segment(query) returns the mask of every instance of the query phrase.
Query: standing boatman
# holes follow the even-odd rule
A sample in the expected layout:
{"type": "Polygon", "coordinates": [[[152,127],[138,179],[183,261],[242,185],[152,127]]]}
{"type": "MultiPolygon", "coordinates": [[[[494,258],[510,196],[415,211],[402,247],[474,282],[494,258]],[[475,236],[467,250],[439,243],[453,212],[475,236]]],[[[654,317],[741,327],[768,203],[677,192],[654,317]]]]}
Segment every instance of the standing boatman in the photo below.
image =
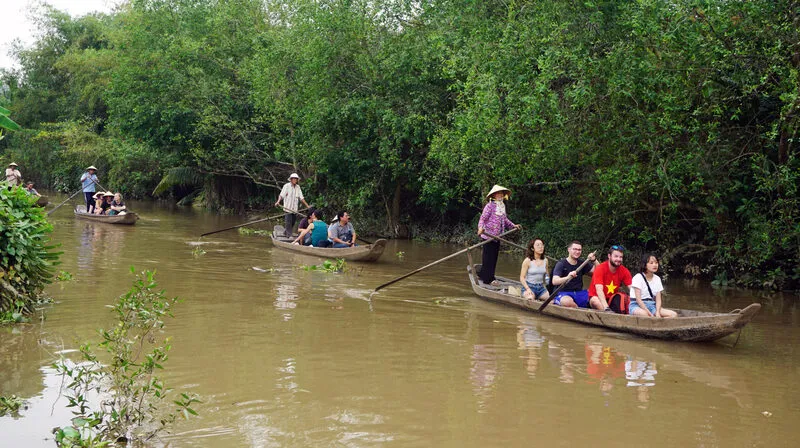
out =
{"type": "Polygon", "coordinates": [[[284,235],[290,238],[292,235],[294,226],[297,219],[297,214],[292,212],[298,212],[298,201],[302,201],[306,208],[310,208],[308,204],[305,200],[300,187],[298,184],[300,179],[297,173],[292,173],[289,177],[289,182],[284,185],[274,206],[278,207],[282,199],[284,204],[284,209],[288,211],[284,217],[285,226],[284,235]]]}
{"type": "Polygon", "coordinates": [[[96,174],[97,168],[92,165],[86,168],[86,172],[82,175],[80,179],[85,197],[86,207],[86,212],[91,214],[95,204],[93,196],[94,196],[96,189],[96,184],[99,180],[96,174]]]}
{"type": "Polygon", "coordinates": [[[22,176],[20,172],[17,168],[18,166],[15,162],[11,162],[5,172],[6,179],[10,186],[22,185],[22,176]]]}

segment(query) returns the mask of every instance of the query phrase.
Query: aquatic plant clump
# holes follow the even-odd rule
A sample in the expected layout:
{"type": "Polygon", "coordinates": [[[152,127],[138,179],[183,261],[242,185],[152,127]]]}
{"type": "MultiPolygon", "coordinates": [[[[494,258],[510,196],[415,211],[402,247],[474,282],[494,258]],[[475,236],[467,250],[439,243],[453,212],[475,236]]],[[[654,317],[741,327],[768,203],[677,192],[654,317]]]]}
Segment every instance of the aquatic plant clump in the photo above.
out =
{"type": "Polygon", "coordinates": [[[21,188],[9,188],[7,182],[0,182],[0,248],[4,248],[0,252],[0,312],[13,312],[28,313],[33,311],[33,307],[43,288],[52,281],[60,253],[53,250],[56,246],[49,244],[48,234],[52,232],[52,226],[47,220],[41,208],[35,207],[28,194],[21,188]]]}
{"type": "Polygon", "coordinates": [[[164,290],[158,290],[153,271],[145,271],[137,276],[130,291],[118,298],[111,308],[117,323],[111,328],[98,330],[102,340],[96,347],[106,352],[109,363],[103,363],[88,342],[80,347],[82,362],[76,363],[64,358],[52,365],[64,378],[66,387],[64,394],[74,415],[72,424],[55,430],[55,437],[59,446],[103,446],[108,443],[121,442],[146,443],[164,431],[179,416],[198,415],[191,406],[199,401],[195,396],[185,393],[167,402],[171,391],[157,375],[167,360],[171,347],[170,338],[163,335],[165,317],[173,317],[172,308],[179,299],[166,297],[164,290]]]}

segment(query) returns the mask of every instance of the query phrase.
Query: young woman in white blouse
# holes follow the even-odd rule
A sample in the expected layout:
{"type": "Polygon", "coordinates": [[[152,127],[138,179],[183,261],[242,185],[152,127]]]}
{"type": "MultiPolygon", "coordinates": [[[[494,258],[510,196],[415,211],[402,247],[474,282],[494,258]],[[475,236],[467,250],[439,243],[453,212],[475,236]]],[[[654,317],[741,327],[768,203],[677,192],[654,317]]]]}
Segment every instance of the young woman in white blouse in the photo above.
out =
{"type": "Polygon", "coordinates": [[[644,317],[668,318],[677,317],[677,312],[662,307],[662,293],[664,289],[660,278],[656,273],[659,268],[659,262],[657,256],[650,254],[645,254],[642,259],[642,265],[639,273],[633,276],[631,285],[632,297],[629,308],[629,314],[644,317]]]}

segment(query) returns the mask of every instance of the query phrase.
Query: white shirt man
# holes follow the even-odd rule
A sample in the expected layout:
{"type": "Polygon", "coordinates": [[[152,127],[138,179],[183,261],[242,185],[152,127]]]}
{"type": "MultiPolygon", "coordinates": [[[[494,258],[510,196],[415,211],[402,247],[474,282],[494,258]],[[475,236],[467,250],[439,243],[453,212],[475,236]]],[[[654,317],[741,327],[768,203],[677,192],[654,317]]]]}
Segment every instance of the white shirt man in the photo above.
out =
{"type": "Polygon", "coordinates": [[[298,183],[300,178],[296,173],[292,173],[289,178],[289,182],[284,185],[278,198],[275,204],[276,208],[283,200],[284,208],[287,212],[285,216],[285,229],[284,233],[286,237],[291,237],[294,226],[297,221],[298,202],[300,201],[304,204],[306,208],[310,208],[308,204],[305,200],[301,189],[298,183]]]}
{"type": "Polygon", "coordinates": [[[11,186],[21,185],[22,179],[21,173],[17,168],[17,163],[11,163],[5,172],[6,179],[11,186]]]}

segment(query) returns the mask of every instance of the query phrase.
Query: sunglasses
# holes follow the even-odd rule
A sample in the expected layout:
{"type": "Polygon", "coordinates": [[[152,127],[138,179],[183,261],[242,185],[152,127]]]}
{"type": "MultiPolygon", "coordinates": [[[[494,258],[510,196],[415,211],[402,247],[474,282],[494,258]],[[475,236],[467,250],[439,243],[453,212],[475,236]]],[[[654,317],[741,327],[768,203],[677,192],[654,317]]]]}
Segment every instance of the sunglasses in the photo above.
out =
{"type": "Polygon", "coordinates": [[[617,250],[625,252],[623,251],[627,250],[621,245],[612,245],[610,248],[613,250],[617,250]]]}

